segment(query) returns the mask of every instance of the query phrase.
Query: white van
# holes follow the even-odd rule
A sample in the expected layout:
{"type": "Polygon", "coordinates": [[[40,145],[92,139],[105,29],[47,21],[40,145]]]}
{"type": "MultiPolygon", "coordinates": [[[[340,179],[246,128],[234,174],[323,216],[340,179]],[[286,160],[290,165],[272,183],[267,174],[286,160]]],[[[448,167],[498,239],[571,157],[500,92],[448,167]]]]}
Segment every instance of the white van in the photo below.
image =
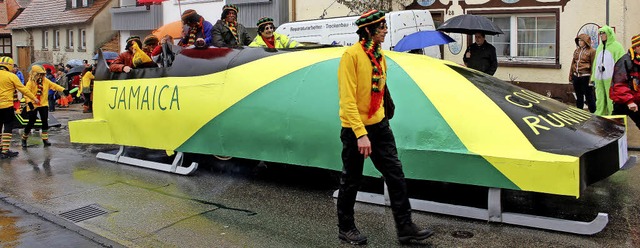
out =
{"type": "MultiPolygon", "coordinates": [[[[324,44],[350,46],[358,41],[357,28],[355,22],[360,16],[351,16],[347,17],[343,17],[313,20],[287,23],[280,25],[275,32],[286,35],[299,42],[306,42],[324,44]]],[[[388,32],[382,45],[382,49],[391,50],[405,36],[418,31],[429,30],[435,30],[434,23],[429,10],[406,10],[387,13],[385,18],[388,26],[388,32]]],[[[441,58],[439,46],[432,46],[424,49],[423,54],[436,58],[441,58]]]]}

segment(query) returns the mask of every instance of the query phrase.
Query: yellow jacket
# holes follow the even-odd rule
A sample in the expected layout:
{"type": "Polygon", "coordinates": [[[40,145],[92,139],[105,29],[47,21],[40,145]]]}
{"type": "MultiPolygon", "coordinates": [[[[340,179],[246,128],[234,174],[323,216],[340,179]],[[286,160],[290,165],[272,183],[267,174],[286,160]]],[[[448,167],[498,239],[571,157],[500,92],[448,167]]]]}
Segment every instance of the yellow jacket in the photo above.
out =
{"type": "MultiPolygon", "coordinates": [[[[381,121],[384,117],[384,104],[382,101],[380,107],[371,118],[368,118],[369,107],[371,99],[372,77],[373,67],[370,60],[364,51],[360,43],[356,43],[345,51],[341,58],[338,70],[339,111],[342,127],[352,128],[357,138],[367,134],[365,126],[375,124],[381,121]]],[[[380,89],[384,88],[386,84],[386,74],[387,68],[384,53],[382,53],[381,65],[383,70],[382,77],[380,81],[380,89]]]]}
{"type": "MultiPolygon", "coordinates": [[[[80,87],[78,91],[77,96],[81,96],[82,93],[86,93],[84,91],[85,87],[86,89],[90,89],[91,80],[95,79],[95,77],[92,73],[91,71],[87,71],[83,76],[81,80],[80,87]]],[[[90,93],[89,91],[88,93],[90,93]]]]}
{"type": "MultiPolygon", "coordinates": [[[[40,107],[48,106],[48,95],[49,89],[52,89],[59,92],[61,92],[65,89],[63,87],[57,84],[52,82],[44,76],[42,79],[42,92],[40,98],[39,97],[40,102],[41,103],[37,104],[34,103],[35,108],[40,107]]],[[[26,86],[33,95],[37,97],[38,88],[37,83],[30,79],[29,80],[26,84],[26,86]]],[[[26,103],[33,102],[31,99],[27,99],[26,103]]]]}
{"type": "Polygon", "coordinates": [[[18,77],[14,73],[4,70],[0,70],[0,109],[8,108],[13,107],[14,95],[14,91],[17,89],[24,95],[28,98],[35,100],[35,95],[30,92],[20,81],[18,77]]]}
{"type": "MultiPolygon", "coordinates": [[[[289,38],[285,35],[282,35],[274,32],[274,44],[275,48],[294,48],[300,46],[302,46],[297,42],[289,38]]],[[[267,47],[266,42],[263,40],[261,35],[257,35],[253,41],[253,42],[248,45],[251,47],[267,47]]]]}

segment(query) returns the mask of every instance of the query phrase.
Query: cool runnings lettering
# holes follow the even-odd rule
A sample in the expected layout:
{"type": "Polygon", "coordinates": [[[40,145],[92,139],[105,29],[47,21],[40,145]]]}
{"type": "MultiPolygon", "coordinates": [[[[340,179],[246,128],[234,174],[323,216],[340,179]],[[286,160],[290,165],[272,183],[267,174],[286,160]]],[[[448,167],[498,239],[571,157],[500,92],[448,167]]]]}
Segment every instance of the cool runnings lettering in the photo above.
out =
{"type": "Polygon", "coordinates": [[[113,93],[113,102],[108,106],[112,109],[119,109],[128,110],[132,109],[139,110],[180,110],[178,86],[161,85],[163,86],[134,86],[110,87],[113,93]],[[167,94],[171,94],[169,99],[167,94]]]}
{"type": "MultiPolygon", "coordinates": [[[[581,123],[591,118],[590,113],[569,107],[566,109],[558,112],[541,115],[535,115],[527,116],[522,118],[524,122],[536,135],[540,135],[540,130],[551,130],[551,128],[561,128],[563,127],[581,123]]],[[[510,95],[505,96],[505,99],[510,103],[519,107],[526,108],[530,108],[535,105],[551,99],[551,98],[536,94],[530,91],[524,90],[514,92],[510,95]]]]}

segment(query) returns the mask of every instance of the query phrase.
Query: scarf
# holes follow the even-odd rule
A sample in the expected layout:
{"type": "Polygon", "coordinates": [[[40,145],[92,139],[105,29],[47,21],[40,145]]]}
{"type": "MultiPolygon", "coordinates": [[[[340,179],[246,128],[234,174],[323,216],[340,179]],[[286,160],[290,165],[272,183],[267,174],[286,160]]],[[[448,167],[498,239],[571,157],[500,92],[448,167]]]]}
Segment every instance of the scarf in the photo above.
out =
{"type": "Polygon", "coordinates": [[[201,17],[196,27],[191,27],[190,26],[188,35],[187,44],[184,46],[187,47],[193,45],[194,45],[197,38],[197,32],[199,31],[197,30],[202,28],[204,18],[201,17]]]}
{"type": "Polygon", "coordinates": [[[368,116],[370,119],[380,107],[383,99],[384,93],[384,88],[380,88],[380,81],[383,77],[385,73],[380,63],[382,59],[381,49],[380,44],[374,42],[370,39],[368,40],[362,39],[360,43],[363,49],[369,58],[373,67],[372,74],[372,81],[371,98],[368,116]]]}
{"type": "Polygon", "coordinates": [[[227,26],[233,35],[235,39],[238,44],[240,43],[238,38],[237,27],[237,23],[235,22],[227,22],[225,21],[226,26],[227,26]]]}
{"type": "Polygon", "coordinates": [[[271,36],[270,38],[262,37],[262,38],[269,49],[270,48],[275,48],[275,36],[271,36]]]}
{"type": "Polygon", "coordinates": [[[37,91],[36,96],[39,101],[41,101],[41,97],[43,93],[43,81],[41,76],[40,78],[36,79],[37,87],[37,91]]]}

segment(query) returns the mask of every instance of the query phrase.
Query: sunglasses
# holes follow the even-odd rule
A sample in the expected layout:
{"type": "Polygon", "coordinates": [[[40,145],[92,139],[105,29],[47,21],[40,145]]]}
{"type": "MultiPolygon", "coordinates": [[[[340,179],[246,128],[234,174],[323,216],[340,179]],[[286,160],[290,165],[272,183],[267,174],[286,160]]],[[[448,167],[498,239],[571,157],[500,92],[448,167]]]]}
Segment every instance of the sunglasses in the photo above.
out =
{"type": "Polygon", "coordinates": [[[606,32],[600,31],[599,33],[600,35],[605,34],[606,34],[606,32]]]}
{"type": "Polygon", "coordinates": [[[267,26],[263,29],[268,30],[275,30],[275,27],[273,26],[267,26]]]}

